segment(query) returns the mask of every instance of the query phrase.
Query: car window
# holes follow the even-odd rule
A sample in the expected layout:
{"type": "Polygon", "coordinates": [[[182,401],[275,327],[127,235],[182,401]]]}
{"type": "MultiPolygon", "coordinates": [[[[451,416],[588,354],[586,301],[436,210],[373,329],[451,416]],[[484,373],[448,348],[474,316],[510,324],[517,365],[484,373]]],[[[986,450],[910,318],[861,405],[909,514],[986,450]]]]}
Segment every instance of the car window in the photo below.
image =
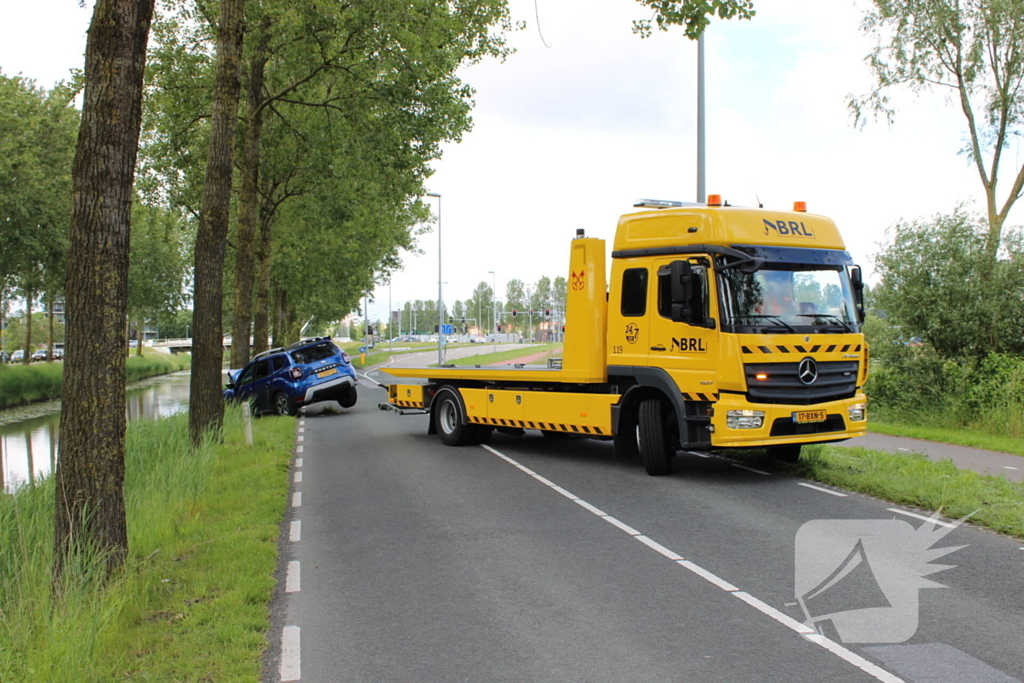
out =
{"type": "Polygon", "coordinates": [[[296,350],[291,352],[292,358],[299,364],[307,364],[328,358],[338,353],[338,349],[331,341],[322,343],[296,350]]]}
{"type": "Polygon", "coordinates": [[[288,360],[286,355],[277,355],[271,358],[273,366],[272,372],[276,372],[284,368],[288,365],[288,360]]]}
{"type": "Polygon", "coordinates": [[[236,385],[241,386],[248,384],[252,382],[254,377],[255,365],[251,364],[252,365],[247,366],[236,383],[236,385]]]}
{"type": "Polygon", "coordinates": [[[269,372],[270,364],[269,359],[264,358],[257,361],[255,365],[255,376],[256,380],[264,379],[270,374],[269,372]]]}

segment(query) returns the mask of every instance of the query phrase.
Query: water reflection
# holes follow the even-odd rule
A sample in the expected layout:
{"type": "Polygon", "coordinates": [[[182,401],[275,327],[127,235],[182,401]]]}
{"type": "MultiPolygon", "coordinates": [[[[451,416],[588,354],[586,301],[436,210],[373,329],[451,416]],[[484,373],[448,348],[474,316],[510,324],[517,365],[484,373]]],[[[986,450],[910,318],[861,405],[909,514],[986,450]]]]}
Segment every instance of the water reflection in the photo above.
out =
{"type": "MultiPolygon", "coordinates": [[[[32,484],[34,480],[47,475],[55,469],[59,439],[60,401],[51,401],[0,412],[0,478],[6,491],[32,484]]],[[[187,410],[189,393],[189,374],[185,372],[150,379],[132,385],[128,390],[126,412],[128,419],[164,417],[187,410]]]]}

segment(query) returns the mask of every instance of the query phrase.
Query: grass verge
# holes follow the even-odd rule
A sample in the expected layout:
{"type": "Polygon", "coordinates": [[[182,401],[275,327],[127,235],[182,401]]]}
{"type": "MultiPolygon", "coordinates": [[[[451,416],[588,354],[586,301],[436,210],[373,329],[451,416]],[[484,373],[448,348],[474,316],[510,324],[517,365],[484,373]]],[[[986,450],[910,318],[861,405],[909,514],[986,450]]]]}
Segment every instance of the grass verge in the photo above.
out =
{"type": "Polygon", "coordinates": [[[128,429],[125,494],[129,525],[130,555],[125,571],[102,587],[95,579],[96,560],[82,560],[77,584],[67,590],[63,600],[53,601],[50,592],[53,522],[53,484],[51,478],[0,498],[0,681],[64,682],[69,681],[258,681],[268,621],[267,607],[274,584],[279,523],[285,508],[295,425],[293,418],[267,418],[254,423],[254,446],[245,446],[240,418],[232,410],[225,424],[223,444],[209,443],[197,451],[189,448],[187,415],[131,423],[128,429]]]}
{"type": "MultiPolygon", "coordinates": [[[[542,353],[553,353],[562,349],[562,344],[552,343],[550,344],[538,344],[528,347],[494,353],[471,356],[453,360],[449,363],[459,366],[489,365],[495,363],[512,361],[542,353]]],[[[541,365],[542,361],[530,361],[541,365]]]]}
{"type": "MultiPolygon", "coordinates": [[[[61,394],[63,374],[63,362],[50,362],[27,365],[13,364],[0,364],[0,408],[11,407],[32,402],[59,398],[61,394]]],[[[141,356],[132,355],[126,359],[126,380],[130,382],[153,376],[174,372],[188,368],[192,357],[184,354],[173,355],[154,352],[141,356]]]]}
{"type": "Polygon", "coordinates": [[[823,445],[804,446],[800,461],[794,465],[769,458],[763,450],[735,451],[727,454],[761,467],[863,493],[897,503],[930,511],[939,511],[946,517],[956,519],[977,511],[971,518],[971,522],[1002,533],[1024,538],[1024,484],[956,468],[951,461],[931,462],[924,454],[894,454],[857,447],[842,447],[823,445]]]}
{"type": "Polygon", "coordinates": [[[869,427],[871,431],[888,435],[915,438],[944,443],[977,448],[1024,456],[1024,441],[1014,437],[996,435],[976,430],[959,428],[955,429],[884,421],[870,420],[869,427]]]}

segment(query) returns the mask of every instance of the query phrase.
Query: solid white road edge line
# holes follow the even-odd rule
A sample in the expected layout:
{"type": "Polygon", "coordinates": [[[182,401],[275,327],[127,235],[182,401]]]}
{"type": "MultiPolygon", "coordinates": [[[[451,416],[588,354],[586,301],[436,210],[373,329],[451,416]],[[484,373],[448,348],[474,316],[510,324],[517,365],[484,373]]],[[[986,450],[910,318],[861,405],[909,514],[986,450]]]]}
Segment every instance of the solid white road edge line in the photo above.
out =
{"type": "Polygon", "coordinates": [[[282,638],[282,645],[280,671],[281,681],[301,681],[300,652],[300,627],[293,625],[283,627],[282,638]]]}
{"type": "MultiPolygon", "coordinates": [[[[807,640],[822,647],[883,683],[906,683],[902,679],[881,668],[839,644],[818,634],[812,629],[713,574],[646,536],[615,518],[602,513],[599,509],[560,487],[488,445],[480,444],[483,448],[577,503],[592,513],[619,528],[651,548],[719,588],[723,589],[762,613],[803,636],[807,640]]],[[[889,510],[919,517],[899,510],[889,510]]],[[[942,522],[935,523],[952,526],[942,522]]]]}
{"type": "Polygon", "coordinates": [[[297,542],[301,540],[301,520],[295,520],[290,523],[289,542],[297,542]]]}
{"type": "Polygon", "coordinates": [[[955,529],[958,525],[945,522],[923,515],[894,508],[887,508],[888,511],[908,516],[951,529],[955,529]]]}
{"type": "Polygon", "coordinates": [[[770,476],[770,473],[736,463],[732,463],[732,466],[738,468],[746,470],[755,473],[766,476],[770,476]]]}
{"type": "Polygon", "coordinates": [[[300,561],[289,561],[286,574],[285,589],[286,593],[300,592],[301,588],[300,567],[300,561]]]}
{"type": "Polygon", "coordinates": [[[816,486],[811,484],[800,482],[796,482],[801,486],[818,491],[829,494],[839,497],[848,497],[848,494],[843,493],[816,486]]]}

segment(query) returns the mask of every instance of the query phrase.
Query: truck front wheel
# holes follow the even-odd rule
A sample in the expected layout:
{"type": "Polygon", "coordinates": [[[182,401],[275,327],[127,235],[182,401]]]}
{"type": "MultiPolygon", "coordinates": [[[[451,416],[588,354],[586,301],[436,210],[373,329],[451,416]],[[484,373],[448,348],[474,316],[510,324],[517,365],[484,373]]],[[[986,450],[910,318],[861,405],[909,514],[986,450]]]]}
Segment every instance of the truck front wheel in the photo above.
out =
{"type": "Polygon", "coordinates": [[[460,446],[472,443],[475,430],[473,425],[468,425],[464,423],[462,406],[460,400],[451,390],[440,393],[440,397],[436,399],[437,403],[433,415],[437,433],[444,444],[450,446],[460,446]]]}
{"type": "Polygon", "coordinates": [[[671,470],[671,460],[674,453],[666,428],[667,421],[664,416],[663,403],[658,399],[646,399],[640,405],[637,435],[638,449],[646,471],[650,476],[661,476],[669,474],[671,470]]]}

